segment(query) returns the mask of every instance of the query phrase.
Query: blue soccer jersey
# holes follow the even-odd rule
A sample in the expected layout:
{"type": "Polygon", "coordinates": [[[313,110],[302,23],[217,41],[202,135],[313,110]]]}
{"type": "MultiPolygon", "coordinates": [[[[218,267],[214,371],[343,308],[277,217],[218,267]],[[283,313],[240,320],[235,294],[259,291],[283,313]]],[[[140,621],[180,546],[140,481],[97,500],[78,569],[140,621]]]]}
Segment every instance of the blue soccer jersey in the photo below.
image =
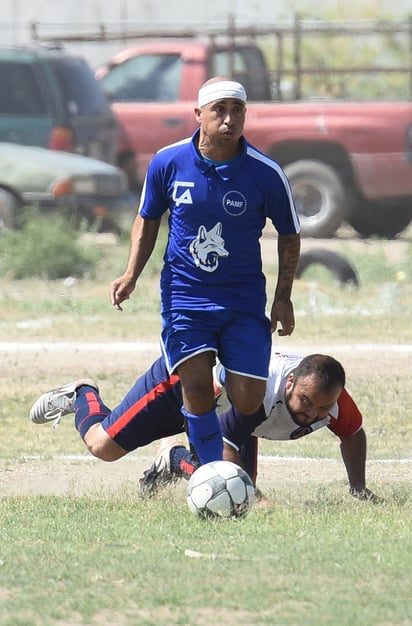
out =
{"type": "Polygon", "coordinates": [[[228,163],[215,163],[200,156],[196,148],[198,130],[192,137],[162,149],[155,155],[148,169],[139,209],[140,215],[146,219],[158,219],[169,209],[169,236],[161,278],[162,312],[186,309],[209,310],[227,308],[263,315],[266,307],[266,288],[261,259],[260,238],[267,219],[271,220],[278,233],[286,235],[299,232],[300,226],[288,180],[279,165],[242,139],[242,152],[228,163]]]}

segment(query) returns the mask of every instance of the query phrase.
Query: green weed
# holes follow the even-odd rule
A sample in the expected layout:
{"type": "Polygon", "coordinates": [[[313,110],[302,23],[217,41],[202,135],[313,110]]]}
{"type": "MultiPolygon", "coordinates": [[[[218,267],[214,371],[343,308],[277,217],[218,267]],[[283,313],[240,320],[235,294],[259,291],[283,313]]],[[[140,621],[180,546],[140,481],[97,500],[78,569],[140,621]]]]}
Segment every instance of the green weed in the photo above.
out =
{"type": "Polygon", "coordinates": [[[91,271],[95,262],[92,253],[79,243],[78,233],[67,224],[63,219],[56,217],[45,217],[39,215],[23,223],[21,230],[14,231],[6,230],[1,234],[0,274],[16,279],[39,277],[51,280],[73,276],[81,276],[91,271]]]}
{"type": "Polygon", "coordinates": [[[399,491],[382,507],[316,493],[305,500],[279,498],[270,508],[253,510],[246,519],[236,522],[220,520],[201,521],[191,516],[182,500],[175,501],[172,491],[155,500],[141,501],[131,492],[110,500],[83,498],[9,498],[0,500],[3,538],[0,554],[0,588],[2,592],[2,624],[52,625],[59,624],[114,624],[131,625],[185,624],[202,626],[209,623],[269,625],[330,624],[350,625],[407,624],[411,616],[408,546],[412,513],[410,500],[399,491]]]}

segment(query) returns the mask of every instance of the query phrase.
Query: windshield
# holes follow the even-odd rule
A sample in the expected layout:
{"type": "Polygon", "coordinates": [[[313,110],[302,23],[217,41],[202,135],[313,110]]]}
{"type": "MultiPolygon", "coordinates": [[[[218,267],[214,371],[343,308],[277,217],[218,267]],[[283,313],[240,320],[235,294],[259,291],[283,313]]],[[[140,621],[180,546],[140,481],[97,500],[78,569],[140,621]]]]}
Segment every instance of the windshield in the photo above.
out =
{"type": "Polygon", "coordinates": [[[181,75],[183,62],[179,54],[144,54],[133,57],[122,63],[111,68],[108,74],[102,78],[103,89],[111,101],[136,102],[163,101],[168,102],[177,101],[179,96],[179,87],[181,83],[181,75]]]}
{"type": "Polygon", "coordinates": [[[108,112],[110,107],[109,103],[99,83],[95,78],[92,69],[81,59],[67,57],[63,59],[52,59],[51,62],[55,69],[56,77],[60,84],[67,101],[68,109],[71,114],[84,115],[93,115],[108,112]]]}

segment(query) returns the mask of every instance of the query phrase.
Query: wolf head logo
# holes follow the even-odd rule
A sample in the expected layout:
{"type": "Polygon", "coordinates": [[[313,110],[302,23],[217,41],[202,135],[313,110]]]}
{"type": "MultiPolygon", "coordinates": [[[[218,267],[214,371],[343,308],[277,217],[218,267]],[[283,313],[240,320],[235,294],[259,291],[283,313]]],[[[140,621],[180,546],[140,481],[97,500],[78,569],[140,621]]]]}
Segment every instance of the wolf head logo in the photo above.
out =
{"type": "Polygon", "coordinates": [[[204,225],[199,227],[197,237],[191,242],[189,250],[194,260],[196,266],[207,272],[213,272],[218,268],[219,257],[227,257],[229,253],[224,247],[225,242],[221,236],[222,228],[222,224],[218,223],[208,232],[204,225]]]}

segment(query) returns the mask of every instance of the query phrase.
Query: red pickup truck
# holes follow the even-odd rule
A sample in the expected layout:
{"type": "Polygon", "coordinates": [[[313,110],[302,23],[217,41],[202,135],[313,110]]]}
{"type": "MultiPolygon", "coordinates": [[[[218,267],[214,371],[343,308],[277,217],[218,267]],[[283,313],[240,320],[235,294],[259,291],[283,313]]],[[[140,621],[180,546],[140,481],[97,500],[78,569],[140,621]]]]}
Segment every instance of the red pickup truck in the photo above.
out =
{"type": "Polygon", "coordinates": [[[161,147],[190,135],[196,127],[193,111],[199,86],[212,75],[229,75],[245,84],[248,95],[248,107],[245,135],[252,144],[282,165],[290,180],[301,221],[303,236],[330,237],[345,220],[362,236],[394,237],[408,226],[412,218],[412,104],[408,102],[356,102],[319,100],[286,102],[274,101],[271,96],[272,87],[270,76],[262,51],[252,42],[237,43],[235,47],[226,42],[208,38],[200,39],[162,38],[155,40],[142,41],[118,53],[108,65],[100,69],[97,75],[113,104],[113,109],[123,129],[126,142],[135,154],[138,182],[143,181],[147,166],[154,153],[161,147]]]}

